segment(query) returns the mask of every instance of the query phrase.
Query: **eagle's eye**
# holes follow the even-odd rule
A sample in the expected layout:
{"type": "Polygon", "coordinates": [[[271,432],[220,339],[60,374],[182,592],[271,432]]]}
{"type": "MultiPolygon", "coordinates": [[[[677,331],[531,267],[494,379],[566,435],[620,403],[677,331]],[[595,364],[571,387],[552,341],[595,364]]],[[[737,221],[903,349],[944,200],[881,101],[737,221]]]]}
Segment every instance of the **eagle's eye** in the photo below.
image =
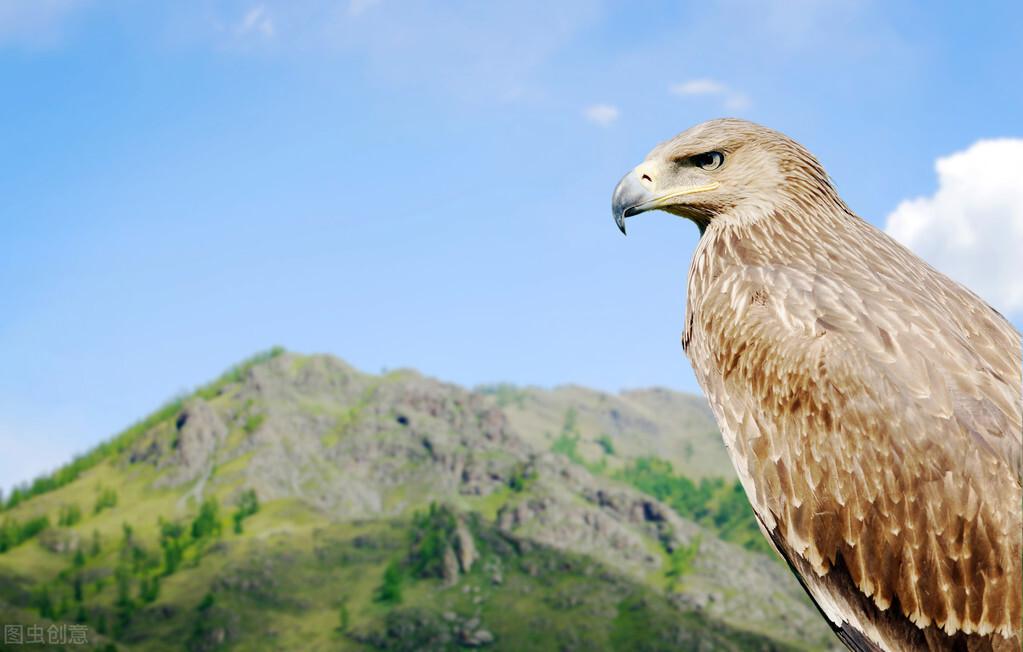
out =
{"type": "Polygon", "coordinates": [[[724,161],[724,155],[717,151],[712,151],[693,156],[692,159],[693,164],[705,170],[714,170],[720,167],[724,161]]]}

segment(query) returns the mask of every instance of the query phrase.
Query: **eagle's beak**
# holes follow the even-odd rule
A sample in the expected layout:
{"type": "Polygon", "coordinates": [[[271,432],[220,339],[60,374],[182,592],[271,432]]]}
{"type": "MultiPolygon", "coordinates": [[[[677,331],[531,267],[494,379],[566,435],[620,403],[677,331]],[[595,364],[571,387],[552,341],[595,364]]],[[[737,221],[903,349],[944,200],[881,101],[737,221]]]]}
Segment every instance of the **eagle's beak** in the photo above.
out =
{"type": "Polygon", "coordinates": [[[613,192],[612,201],[612,212],[616,224],[623,234],[626,235],[625,218],[652,209],[655,196],[641,184],[637,173],[633,170],[626,174],[620,181],[613,192]]]}
{"type": "Polygon", "coordinates": [[[661,208],[671,205],[673,200],[682,196],[713,190],[719,187],[719,183],[715,181],[702,185],[678,188],[659,195],[655,195],[644,187],[636,170],[632,170],[624,176],[615,189],[612,198],[612,212],[616,224],[623,234],[626,234],[624,220],[628,217],[644,212],[661,208]]]}

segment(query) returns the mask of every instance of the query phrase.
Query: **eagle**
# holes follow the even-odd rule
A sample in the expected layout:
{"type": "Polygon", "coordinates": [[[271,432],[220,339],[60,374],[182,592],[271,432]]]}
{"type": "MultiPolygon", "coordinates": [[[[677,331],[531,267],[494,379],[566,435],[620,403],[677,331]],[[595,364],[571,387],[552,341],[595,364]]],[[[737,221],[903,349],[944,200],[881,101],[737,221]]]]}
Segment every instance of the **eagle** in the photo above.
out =
{"type": "Polygon", "coordinates": [[[713,412],[732,461],[762,530],[844,644],[856,652],[907,651],[1019,652],[1021,640],[1023,508],[1023,389],[1020,334],[995,309],[850,210],[815,157],[796,141],[774,130],[739,119],[719,119],[700,124],[659,145],[618,183],[612,198],[613,219],[624,234],[626,218],[655,208],[694,221],[701,234],[689,267],[682,345],[713,412]]]}

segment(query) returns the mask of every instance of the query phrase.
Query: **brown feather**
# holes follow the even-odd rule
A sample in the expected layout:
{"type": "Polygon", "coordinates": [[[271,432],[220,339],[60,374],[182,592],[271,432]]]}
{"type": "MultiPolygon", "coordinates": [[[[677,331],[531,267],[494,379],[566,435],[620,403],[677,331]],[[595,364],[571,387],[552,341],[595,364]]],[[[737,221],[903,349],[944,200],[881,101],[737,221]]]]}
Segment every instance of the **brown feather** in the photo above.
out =
{"type": "Polygon", "coordinates": [[[717,138],[759,147],[779,161],[786,180],[766,211],[742,213],[741,205],[724,207],[707,225],[691,263],[683,344],[720,425],[743,485],[765,529],[851,649],[916,650],[1019,650],[1023,594],[1021,567],[1023,520],[1020,336],[1005,319],[975,295],[936,271],[878,229],[851,213],[833,189],[819,163],[802,147],[777,132],[739,121],[720,121],[699,127],[654,151],[652,157],[683,148],[711,147],[717,138]]]}

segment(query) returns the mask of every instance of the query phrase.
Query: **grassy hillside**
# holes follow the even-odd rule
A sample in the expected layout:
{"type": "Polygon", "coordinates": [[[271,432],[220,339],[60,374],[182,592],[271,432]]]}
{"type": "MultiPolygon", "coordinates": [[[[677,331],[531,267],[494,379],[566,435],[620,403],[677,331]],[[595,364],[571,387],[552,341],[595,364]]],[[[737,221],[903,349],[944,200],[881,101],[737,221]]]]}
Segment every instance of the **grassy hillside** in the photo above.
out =
{"type": "Polygon", "coordinates": [[[566,430],[566,420],[570,420],[571,434],[578,438],[578,452],[583,459],[596,463],[605,456],[608,442],[612,442],[614,453],[607,461],[612,468],[618,468],[629,460],[646,457],[656,457],[667,461],[682,474],[693,479],[733,476],[733,470],[709,408],[702,398],[658,388],[628,391],[616,395],[576,386],[564,386],[549,390],[503,384],[479,387],[478,391],[491,395],[502,408],[512,425],[528,441],[540,447],[547,446],[566,430]]]}
{"type": "MultiPolygon", "coordinates": [[[[296,355],[275,350],[240,365],[54,473],[8,495],[0,516],[0,623],[86,625],[93,648],[131,650],[310,649],[404,650],[485,648],[494,650],[825,649],[833,639],[786,570],[751,543],[745,502],[736,502],[731,478],[686,476],[684,463],[651,456],[650,446],[630,440],[640,407],[653,399],[601,399],[597,393],[530,390],[520,404],[515,388],[471,392],[405,371],[376,376],[360,373],[333,357],[296,355]],[[597,433],[603,409],[621,426],[597,433]],[[536,424],[552,421],[558,429],[536,432],[536,424]]],[[[648,443],[671,435],[642,427],[648,443]]],[[[702,442],[703,435],[679,431],[678,439],[702,442]]],[[[658,403],[678,395],[658,394],[658,403]]]]}

